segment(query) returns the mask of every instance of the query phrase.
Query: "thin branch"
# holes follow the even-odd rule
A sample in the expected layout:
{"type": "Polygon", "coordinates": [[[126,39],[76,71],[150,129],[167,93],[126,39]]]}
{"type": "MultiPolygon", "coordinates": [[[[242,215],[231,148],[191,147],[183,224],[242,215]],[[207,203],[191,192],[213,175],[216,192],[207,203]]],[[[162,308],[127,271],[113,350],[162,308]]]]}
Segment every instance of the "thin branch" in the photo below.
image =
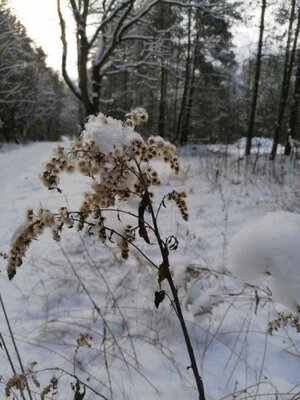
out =
{"type": "Polygon", "coordinates": [[[108,329],[108,330],[112,337],[114,341],[114,342],[122,356],[122,358],[126,365],[126,358],[121,347],[120,346],[115,336],[107,322],[104,317],[100,309],[94,300],[86,286],[77,272],[69,258],[67,254],[61,245],[60,243],[59,245],[61,250],[64,256],[72,270],[74,274],[78,280],[89,299],[94,307],[94,308],[101,318],[105,326],[106,325],[108,329]]]}
{"type": "Polygon", "coordinates": [[[67,61],[67,54],[68,46],[66,38],[66,28],[65,21],[62,14],[61,9],[60,0],[57,0],[57,11],[59,19],[61,31],[61,41],[63,46],[62,59],[62,73],[65,80],[67,84],[75,96],[81,101],[82,101],[82,97],[79,91],[79,90],[72,81],[68,74],[66,65],[67,61]]]}
{"type": "MultiPolygon", "coordinates": [[[[15,369],[11,358],[7,347],[3,337],[0,331],[0,341],[2,342],[5,352],[10,364],[12,370],[15,376],[16,374],[17,376],[17,373],[15,369]]],[[[23,395],[22,393],[22,396],[24,399],[23,395]]]]}
{"type": "Polygon", "coordinates": [[[99,34],[104,28],[118,13],[120,11],[128,5],[132,0],[128,0],[126,1],[125,1],[110,14],[110,16],[109,16],[103,20],[96,30],[89,43],[89,48],[91,48],[94,44],[99,34]]]}
{"type": "Polygon", "coordinates": [[[5,318],[6,322],[10,335],[12,341],[18,360],[22,373],[24,376],[26,386],[30,400],[33,400],[31,392],[27,379],[25,375],[25,371],[23,365],[15,340],[14,335],[12,331],[10,323],[6,310],[1,294],[0,295],[0,301],[1,305],[5,318]]]}
{"type": "MultiPolygon", "coordinates": [[[[46,371],[59,371],[77,380],[80,384],[84,386],[90,390],[95,394],[105,400],[108,400],[108,398],[98,392],[90,386],[85,382],[81,381],[76,375],[71,373],[64,369],[59,367],[53,367],[51,368],[47,368],[41,369],[34,372],[38,373],[46,371]]],[[[30,373],[26,374],[29,375],[29,374],[30,373]]]]}
{"type": "Polygon", "coordinates": [[[183,315],[176,287],[175,287],[172,276],[170,272],[169,255],[168,249],[165,245],[160,236],[160,234],[152,204],[148,191],[148,186],[145,180],[139,164],[135,158],[134,159],[136,165],[140,175],[140,179],[145,191],[145,194],[148,200],[148,204],[150,211],[157,241],[159,246],[163,262],[165,277],[169,284],[177,311],[177,315],[180,322],[186,345],[190,359],[193,372],[199,395],[199,400],[205,400],[205,395],[203,383],[202,379],[199,373],[197,363],[195,358],[193,349],[189,335],[183,315]]]}

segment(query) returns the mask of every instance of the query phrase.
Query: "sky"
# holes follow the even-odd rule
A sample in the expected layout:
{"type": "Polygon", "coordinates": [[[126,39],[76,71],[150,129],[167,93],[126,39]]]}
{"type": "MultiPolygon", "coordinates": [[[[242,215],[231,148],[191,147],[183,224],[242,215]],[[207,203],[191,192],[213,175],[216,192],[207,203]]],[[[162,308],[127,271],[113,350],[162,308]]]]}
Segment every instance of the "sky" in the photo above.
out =
{"type": "MultiPolygon", "coordinates": [[[[59,72],[61,69],[61,56],[62,48],[60,38],[60,31],[56,7],[56,0],[10,0],[11,8],[25,26],[29,35],[39,47],[40,45],[47,55],[47,64],[59,72]]],[[[249,57],[249,54],[255,51],[258,38],[258,28],[257,23],[254,18],[247,26],[246,21],[233,28],[234,38],[233,42],[237,49],[236,52],[240,61],[249,57]]],[[[73,39],[69,39],[69,47],[68,51],[69,57],[68,69],[71,76],[76,77],[76,46],[73,35],[73,39]]],[[[63,1],[62,6],[68,28],[67,35],[71,38],[71,34],[72,18],[70,10],[66,6],[67,1],[63,1]]]]}
{"type": "MultiPolygon", "coordinates": [[[[26,28],[29,36],[39,46],[41,46],[47,55],[47,64],[56,70],[60,72],[61,66],[61,59],[62,47],[60,37],[60,31],[56,7],[56,0],[10,0],[11,8],[26,28]]],[[[70,26],[72,19],[71,15],[67,7],[62,5],[67,24],[70,26]]],[[[76,72],[75,61],[74,55],[70,60],[69,67],[71,75],[75,76],[76,72]]],[[[70,46],[69,53],[75,55],[75,43],[70,40],[70,46]]]]}

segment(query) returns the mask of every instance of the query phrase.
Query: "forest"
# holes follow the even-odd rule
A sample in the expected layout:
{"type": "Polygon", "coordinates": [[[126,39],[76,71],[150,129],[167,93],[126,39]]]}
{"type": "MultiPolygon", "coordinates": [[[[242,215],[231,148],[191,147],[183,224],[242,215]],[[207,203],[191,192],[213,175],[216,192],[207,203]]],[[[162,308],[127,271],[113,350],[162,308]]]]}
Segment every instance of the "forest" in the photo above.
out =
{"type": "Polygon", "coordinates": [[[37,8],[38,0],[28,0],[27,6],[38,21],[49,5],[55,8],[55,31],[45,26],[39,35],[59,36],[59,68],[49,64],[49,52],[30,36],[28,23],[17,10],[15,0],[0,0],[0,229],[0,399],[23,400],[193,400],[300,400],[300,82],[300,0],[44,0],[45,10],[37,8]]]}
{"type": "Polygon", "coordinates": [[[77,63],[78,77],[69,77],[67,60],[68,50],[68,40],[63,12],[59,12],[63,44],[62,71],[54,71],[46,65],[44,52],[30,40],[24,27],[11,12],[7,1],[1,2],[1,61],[0,78],[1,107],[0,112],[2,141],[54,140],[63,135],[77,135],[87,115],[95,114],[100,111],[119,119],[137,105],[151,111],[151,117],[144,133],[154,132],[182,145],[188,143],[233,143],[242,137],[266,137],[285,146],[288,155],[290,143],[289,137],[299,141],[299,125],[300,59],[298,47],[299,25],[299,7],[296,1],[290,2],[279,1],[269,5],[252,2],[247,9],[241,2],[202,2],[188,7],[188,3],[164,1],[160,2],[126,2],[104,8],[99,1],[80,5],[70,2],[74,17],[74,37],[77,41],[77,63]],[[248,57],[241,60],[238,53],[240,49],[233,45],[234,25],[243,24],[243,12],[250,20],[261,13],[259,25],[251,34],[256,36],[256,48],[248,57]]]}

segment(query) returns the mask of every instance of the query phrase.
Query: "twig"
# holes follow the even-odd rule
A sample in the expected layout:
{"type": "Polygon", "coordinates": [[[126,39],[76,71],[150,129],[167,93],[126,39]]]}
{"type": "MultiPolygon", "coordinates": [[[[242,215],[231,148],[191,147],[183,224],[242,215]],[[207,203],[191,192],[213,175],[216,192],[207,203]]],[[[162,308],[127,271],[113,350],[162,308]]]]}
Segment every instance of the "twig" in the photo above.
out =
{"type": "MultiPolygon", "coordinates": [[[[36,371],[36,373],[38,373],[46,371],[59,371],[71,377],[72,377],[82,385],[89,389],[90,390],[95,394],[105,400],[108,400],[108,398],[98,392],[86,383],[80,380],[75,374],[71,373],[64,369],[59,367],[51,367],[49,368],[44,368],[36,371]]],[[[29,375],[29,374],[30,373],[26,374],[29,375]]]]}
{"type": "Polygon", "coordinates": [[[148,190],[148,186],[143,176],[139,163],[134,159],[139,172],[141,182],[142,182],[144,187],[146,199],[148,204],[151,216],[155,234],[160,250],[165,270],[166,278],[168,282],[171,289],[177,311],[177,315],[180,322],[191,363],[191,367],[193,371],[199,395],[199,400],[205,400],[205,395],[203,383],[202,379],[199,373],[197,363],[195,358],[193,349],[189,335],[182,312],[182,311],[177,291],[172,278],[169,267],[170,267],[169,260],[169,252],[167,247],[161,239],[156,217],[153,208],[150,196],[148,190]]]}
{"type": "Polygon", "coordinates": [[[29,385],[25,375],[25,371],[23,366],[19,351],[18,350],[15,340],[11,327],[6,310],[6,309],[3,302],[1,294],[0,295],[0,301],[1,305],[5,318],[7,326],[9,330],[10,335],[15,351],[17,355],[18,361],[25,380],[26,386],[30,400],[33,400],[29,385]]]}
{"type": "Polygon", "coordinates": [[[3,337],[1,333],[0,334],[0,340],[2,343],[6,354],[10,364],[12,370],[15,376],[16,375],[17,375],[16,371],[13,364],[12,360],[9,353],[5,342],[3,337]]]}

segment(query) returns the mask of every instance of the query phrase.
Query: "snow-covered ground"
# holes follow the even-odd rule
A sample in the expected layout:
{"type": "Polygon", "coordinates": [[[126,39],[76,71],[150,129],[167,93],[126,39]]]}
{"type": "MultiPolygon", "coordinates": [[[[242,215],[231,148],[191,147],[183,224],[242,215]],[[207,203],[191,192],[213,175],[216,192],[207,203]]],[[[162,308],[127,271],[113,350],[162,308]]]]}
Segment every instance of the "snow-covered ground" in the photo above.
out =
{"type": "MultiPolygon", "coordinates": [[[[157,163],[163,183],[157,191],[157,201],[173,188],[184,188],[188,196],[189,222],[183,221],[175,207],[169,203],[161,212],[159,221],[163,238],[174,234],[179,240],[179,248],[171,254],[171,265],[195,348],[208,399],[282,399],[292,399],[300,390],[300,336],[293,329],[284,327],[271,335],[266,334],[269,321],[277,317],[277,311],[290,311],[285,306],[273,303],[265,283],[257,292],[229,274],[227,256],[232,237],[241,229],[274,211],[300,212],[300,182],[299,173],[292,163],[279,161],[274,169],[263,159],[259,160],[254,170],[246,167],[242,161],[205,151],[203,147],[197,150],[182,151],[182,171],[175,179],[168,168],[157,163]]],[[[157,310],[154,306],[154,293],[157,288],[157,274],[137,252],[133,252],[126,262],[122,261],[114,244],[101,245],[93,237],[70,230],[64,233],[62,243],[54,243],[48,231],[32,245],[24,263],[13,281],[7,281],[5,263],[1,262],[0,289],[25,366],[34,361],[38,363],[35,370],[58,367],[75,374],[90,387],[110,399],[197,399],[192,373],[187,367],[189,363],[179,324],[168,301],[164,301],[157,310]],[[78,336],[88,332],[93,336],[91,348],[83,347],[76,350],[78,336]]],[[[54,211],[64,205],[75,210],[81,202],[82,192],[88,188],[88,179],[75,174],[63,177],[64,193],[47,191],[38,178],[42,163],[51,156],[55,143],[37,143],[0,152],[1,217],[0,232],[0,252],[7,252],[14,230],[22,223],[27,207],[48,207],[54,211]]],[[[59,378],[57,399],[72,399],[70,384],[74,379],[52,369],[37,374],[43,388],[54,374],[59,378]]],[[[4,397],[4,383],[12,374],[4,352],[0,348],[0,397],[4,397]]],[[[17,361],[1,311],[0,316],[0,330],[17,366],[17,361]]],[[[141,249],[156,262],[161,263],[157,247],[140,242],[141,249]]],[[[88,389],[85,399],[97,399],[97,394],[88,389]]],[[[33,393],[41,392],[30,380],[33,393]]]]}
{"type": "MultiPolygon", "coordinates": [[[[232,145],[220,144],[208,145],[208,149],[214,152],[224,153],[225,152],[228,154],[235,155],[240,157],[244,155],[246,144],[246,137],[243,137],[239,139],[238,138],[237,142],[232,145]]],[[[253,137],[252,140],[251,153],[260,155],[264,154],[269,155],[272,149],[273,141],[272,139],[264,137],[253,137]]],[[[278,143],[277,154],[284,154],[284,146],[278,143]]]]}

